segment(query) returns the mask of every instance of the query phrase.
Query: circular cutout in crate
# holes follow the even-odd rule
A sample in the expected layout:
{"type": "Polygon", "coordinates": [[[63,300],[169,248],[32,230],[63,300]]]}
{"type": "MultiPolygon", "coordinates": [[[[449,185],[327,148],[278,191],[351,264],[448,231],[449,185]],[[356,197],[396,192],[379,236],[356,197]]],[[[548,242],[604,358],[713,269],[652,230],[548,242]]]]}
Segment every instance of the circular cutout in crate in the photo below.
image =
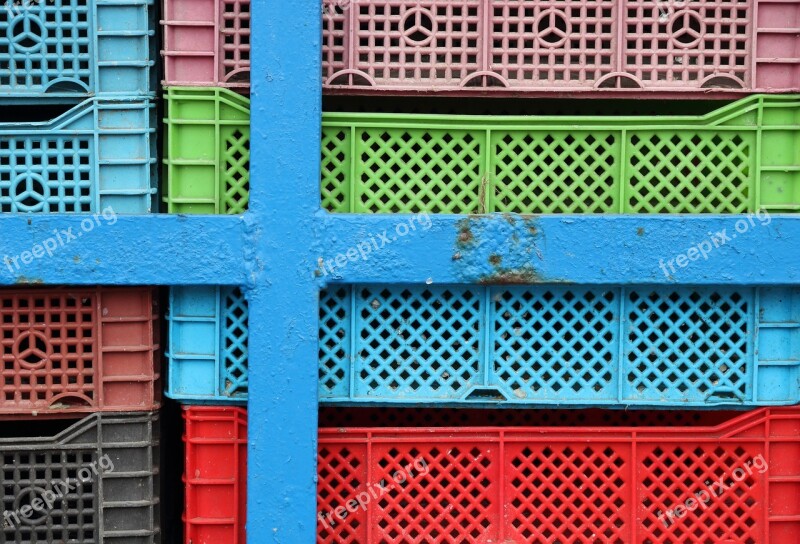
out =
{"type": "Polygon", "coordinates": [[[413,45],[418,46],[426,45],[431,42],[437,29],[435,21],[432,15],[428,10],[421,8],[415,8],[407,12],[401,23],[402,33],[405,40],[413,45]]]}
{"type": "Polygon", "coordinates": [[[47,338],[43,333],[35,331],[26,331],[19,335],[16,346],[17,356],[22,366],[31,369],[42,366],[48,360],[48,349],[47,338]]]}
{"type": "Polygon", "coordinates": [[[550,9],[541,13],[535,25],[537,30],[537,39],[542,46],[550,48],[562,46],[567,40],[571,32],[571,25],[567,17],[563,11],[556,9],[550,9]]]}
{"type": "Polygon", "coordinates": [[[9,27],[9,39],[15,49],[32,52],[41,48],[47,39],[45,27],[38,18],[30,14],[26,14],[16,19],[9,27]]]}
{"type": "Polygon", "coordinates": [[[685,10],[678,12],[669,25],[669,32],[675,46],[683,48],[688,48],[697,46],[705,33],[705,26],[699,15],[692,11],[685,10]]]}
{"type": "Polygon", "coordinates": [[[30,172],[25,172],[17,177],[15,181],[14,193],[17,206],[22,211],[42,211],[49,195],[45,182],[42,176],[38,174],[30,172]]]}

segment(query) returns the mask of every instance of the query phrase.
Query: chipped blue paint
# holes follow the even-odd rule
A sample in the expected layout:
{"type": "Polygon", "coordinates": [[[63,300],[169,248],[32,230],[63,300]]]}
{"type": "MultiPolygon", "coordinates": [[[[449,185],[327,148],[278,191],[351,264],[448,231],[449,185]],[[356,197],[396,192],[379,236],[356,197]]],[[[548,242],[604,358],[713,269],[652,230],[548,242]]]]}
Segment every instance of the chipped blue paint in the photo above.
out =
{"type": "Polygon", "coordinates": [[[321,278],[326,283],[520,283],[650,284],[669,283],[698,284],[787,284],[800,282],[800,219],[775,215],[761,223],[756,217],[746,232],[736,233],[736,225],[744,216],[563,216],[515,217],[499,214],[484,216],[431,216],[431,226],[391,240],[396,226],[410,216],[368,215],[334,215],[321,212],[320,234],[327,240],[316,260],[328,261],[369,239],[385,232],[390,241],[363,259],[359,257],[321,278]],[[682,268],[674,259],[705,241],[713,246],[706,259],[691,252],[682,268]]]}

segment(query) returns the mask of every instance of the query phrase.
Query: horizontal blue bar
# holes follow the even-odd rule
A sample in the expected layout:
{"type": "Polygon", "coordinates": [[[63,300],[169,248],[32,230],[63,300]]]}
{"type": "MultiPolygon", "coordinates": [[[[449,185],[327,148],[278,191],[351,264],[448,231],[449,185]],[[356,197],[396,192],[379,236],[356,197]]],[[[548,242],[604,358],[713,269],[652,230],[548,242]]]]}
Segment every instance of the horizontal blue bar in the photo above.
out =
{"type": "Polygon", "coordinates": [[[0,217],[0,285],[24,284],[147,285],[195,284],[200,285],[247,285],[250,252],[244,218],[227,216],[148,215],[144,216],[62,215],[7,214],[0,217]]]}
{"type": "Polygon", "coordinates": [[[326,239],[312,268],[322,283],[527,283],[638,284],[680,283],[695,284],[788,284],[800,281],[800,218],[786,215],[674,216],[633,215],[573,216],[560,215],[538,216],[494,214],[480,216],[436,215],[353,215],[321,213],[319,239],[326,239]]]}

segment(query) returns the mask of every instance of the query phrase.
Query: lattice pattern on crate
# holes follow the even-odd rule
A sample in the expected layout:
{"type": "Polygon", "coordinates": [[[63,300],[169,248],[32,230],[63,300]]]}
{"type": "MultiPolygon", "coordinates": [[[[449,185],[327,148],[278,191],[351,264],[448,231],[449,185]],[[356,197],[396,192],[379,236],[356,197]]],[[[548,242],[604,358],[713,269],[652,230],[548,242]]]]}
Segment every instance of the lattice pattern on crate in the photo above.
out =
{"type": "Polygon", "coordinates": [[[686,395],[703,398],[712,395],[738,400],[746,399],[751,348],[748,344],[752,327],[749,322],[752,300],[748,289],[740,288],[734,291],[728,289],[694,290],[688,297],[684,290],[662,290],[645,293],[633,291],[628,294],[628,322],[625,355],[626,353],[627,382],[632,392],[666,398],[680,398],[686,395]]]}
{"type": "Polygon", "coordinates": [[[764,455],[760,445],[723,447],[710,444],[696,444],[687,443],[679,445],[663,444],[648,444],[640,446],[639,454],[642,460],[638,469],[641,479],[639,484],[643,499],[638,507],[643,526],[656,541],[669,542],[693,541],[702,542],[744,541],[743,536],[764,523],[765,512],[759,500],[764,494],[759,467],[753,466],[754,459],[764,455]],[[691,516],[677,517],[669,514],[678,505],[685,504],[688,497],[697,498],[701,492],[723,496],[722,500],[715,500],[711,506],[701,493],[697,502],[701,506],[693,511],[691,516]]]}
{"type": "Polygon", "coordinates": [[[249,199],[249,172],[250,150],[250,138],[249,131],[243,131],[236,128],[226,127],[220,131],[224,147],[223,151],[224,173],[222,177],[223,187],[223,212],[229,214],[241,214],[247,210],[249,199]]]}
{"type": "Polygon", "coordinates": [[[92,141],[87,137],[63,138],[50,138],[17,136],[3,138],[0,142],[0,212],[88,212],[92,210],[94,199],[94,185],[92,172],[94,155],[92,141]]]}
{"type": "Polygon", "coordinates": [[[644,86],[656,83],[660,86],[717,86],[739,88],[750,86],[751,38],[753,21],[752,2],[745,0],[706,0],[689,4],[666,4],[658,0],[630,0],[625,3],[625,52],[624,71],[634,74],[644,86]]]}
{"type": "Polygon", "coordinates": [[[595,116],[453,116],[418,114],[327,113],[323,118],[321,164],[321,190],[323,206],[331,212],[372,213],[426,212],[437,213],[741,213],[760,209],[796,211],[798,204],[792,190],[800,160],[789,151],[798,146],[791,129],[800,107],[795,97],[752,96],[702,115],[677,117],[655,114],[636,117],[595,116]],[[774,175],[785,166],[785,180],[774,175]],[[565,130],[563,126],[579,126],[574,130],[565,130]]]}
{"type": "Polygon", "coordinates": [[[222,348],[223,394],[227,396],[246,395],[248,388],[248,373],[247,369],[249,328],[248,324],[249,310],[246,299],[240,288],[221,289],[222,309],[221,344],[222,348]]]}
{"type": "MultiPolygon", "coordinates": [[[[800,413],[796,407],[779,409],[766,408],[746,413],[729,413],[719,425],[694,427],[686,425],[630,427],[587,426],[507,428],[488,427],[432,428],[426,425],[412,427],[322,428],[319,434],[319,447],[328,454],[320,457],[319,468],[327,482],[351,476],[355,464],[361,474],[373,474],[400,489],[396,502],[381,497],[365,504],[367,527],[358,527],[379,542],[507,542],[644,543],[796,541],[798,505],[790,500],[798,491],[797,435],[800,413]],[[424,470],[407,469],[397,477],[398,466],[407,467],[409,458],[424,461],[424,470]],[[330,452],[347,451],[349,464],[342,463],[330,452]],[[684,510],[671,520],[666,512],[676,511],[684,510]],[[658,518],[664,512],[667,524],[658,518]],[[699,491],[708,491],[704,500],[699,491]]],[[[318,523],[318,543],[339,542],[332,531],[322,532],[318,523]]],[[[368,485],[342,490],[355,498],[368,485]]]]}
{"type": "Polygon", "coordinates": [[[250,77],[250,0],[221,0],[222,30],[221,56],[223,81],[242,83],[249,83],[250,77]]]}
{"type": "Polygon", "coordinates": [[[700,93],[706,90],[789,91],[800,86],[796,32],[798,7],[754,0],[700,0],[689,3],[666,3],[660,0],[633,0],[623,3],[606,0],[542,0],[523,2],[516,0],[413,0],[356,2],[344,5],[338,0],[325,0],[323,10],[323,75],[326,88],[337,91],[365,88],[386,92],[416,93],[447,91],[453,93],[505,91],[535,92],[625,90],[629,96],[645,96],[636,90],[700,93]]]}
{"type": "Polygon", "coordinates": [[[482,211],[480,200],[483,181],[483,168],[482,157],[485,152],[484,138],[465,131],[436,130],[382,131],[364,131],[358,133],[360,162],[357,190],[357,211],[400,213],[427,210],[433,213],[470,213],[482,211]]]}
{"type": "Polygon", "coordinates": [[[630,189],[626,206],[630,212],[649,213],[742,213],[751,208],[754,171],[751,161],[754,149],[754,141],[749,135],[730,132],[683,132],[662,131],[656,134],[633,134],[630,139],[631,149],[628,164],[630,168],[627,182],[630,189]]]}
{"type": "Polygon", "coordinates": [[[509,444],[507,454],[510,462],[506,469],[505,484],[510,502],[510,524],[514,529],[513,540],[524,542],[555,542],[562,539],[568,542],[591,542],[594,538],[610,544],[625,544],[632,505],[625,500],[630,494],[631,483],[624,480],[621,474],[629,470],[630,447],[626,445],[582,446],[572,443],[532,444],[509,444]]]}
{"type": "Polygon", "coordinates": [[[356,289],[354,314],[359,324],[352,330],[355,342],[356,388],[360,394],[369,395],[381,391],[398,395],[443,396],[457,396],[476,383],[481,370],[480,356],[483,346],[479,332],[482,318],[480,295],[470,287],[449,286],[420,288],[360,287],[356,289]]]}
{"type": "MultiPolygon", "coordinates": [[[[455,84],[478,69],[480,61],[478,46],[480,20],[477,2],[458,3],[422,0],[412,3],[357,2],[353,7],[355,23],[363,33],[355,46],[354,61],[369,80],[426,81],[455,84]]],[[[364,76],[360,75],[357,83],[363,83],[364,76]]]]}
{"type": "MultiPolygon", "coordinates": [[[[334,401],[369,399],[389,402],[418,401],[504,400],[511,402],[705,405],[709,402],[755,403],[755,380],[759,367],[754,348],[756,325],[756,289],[743,287],[644,287],[632,289],[551,285],[492,287],[458,286],[395,286],[363,285],[324,291],[320,298],[319,388],[321,400],[334,401]]],[[[781,305],[790,304],[797,293],[791,289],[783,291],[781,305]]],[[[760,312],[779,310],[763,300],[760,312]]],[[[798,358],[792,347],[785,359],[798,358]]],[[[789,333],[798,334],[800,322],[789,333]]]]}
{"type": "Polygon", "coordinates": [[[100,540],[98,521],[96,517],[96,479],[79,480],[79,472],[97,463],[91,450],[71,450],[73,451],[13,452],[3,453],[3,510],[8,516],[4,517],[3,532],[10,542],[96,542],[100,540]],[[43,513],[41,507],[33,509],[32,503],[40,504],[45,492],[60,497],[43,513]],[[23,519],[22,512],[32,509],[32,516],[23,519]]]}
{"type": "MultiPolygon", "coordinates": [[[[491,4],[491,40],[486,43],[489,53],[493,73],[501,77],[512,86],[529,84],[533,82],[555,86],[572,83],[589,85],[615,69],[616,60],[614,48],[616,25],[621,23],[615,21],[614,14],[616,6],[612,0],[597,0],[565,2],[556,0],[545,0],[527,3],[522,3],[515,0],[494,0],[491,4]]],[[[480,86],[492,86],[489,81],[480,86]]]]}
{"type": "Polygon", "coordinates": [[[595,288],[551,288],[537,291],[529,288],[509,288],[504,290],[495,290],[492,300],[492,317],[490,322],[493,354],[493,380],[518,398],[536,398],[549,399],[584,398],[587,390],[601,397],[615,396],[612,368],[617,359],[619,322],[617,293],[612,290],[603,292],[595,288]]]}
{"type": "Polygon", "coordinates": [[[46,408],[55,402],[76,403],[87,406],[94,406],[97,384],[94,380],[96,370],[94,364],[99,352],[97,342],[96,296],[91,293],[72,294],[45,292],[25,295],[18,293],[0,297],[0,307],[2,339],[2,401],[11,404],[22,403],[27,406],[46,408]]]}
{"type": "Polygon", "coordinates": [[[351,314],[350,299],[347,295],[349,290],[344,287],[335,287],[320,292],[319,314],[319,386],[321,391],[333,396],[346,395],[349,388],[349,366],[340,364],[350,358],[350,330],[351,314]]]}
{"type": "MultiPolygon", "coordinates": [[[[352,447],[320,447],[318,451],[318,471],[317,490],[318,510],[325,514],[336,511],[338,507],[343,507],[360,492],[369,491],[368,486],[373,485],[380,480],[368,481],[367,466],[364,462],[366,455],[366,447],[359,445],[352,447]]],[[[318,523],[319,538],[324,541],[348,544],[358,544],[366,538],[367,519],[365,510],[359,508],[354,513],[348,512],[343,520],[328,515],[326,524],[318,523]]]]}
{"type": "Polygon", "coordinates": [[[90,88],[91,69],[90,64],[90,2],[83,0],[49,0],[38,2],[7,2],[0,11],[0,35],[7,37],[0,47],[0,88],[49,89],[53,86],[73,91],[84,92],[90,88]]]}
{"type": "Polygon", "coordinates": [[[620,141],[616,134],[610,132],[592,133],[575,131],[556,133],[532,133],[521,131],[494,135],[492,143],[494,151],[492,211],[520,212],[535,209],[541,213],[594,213],[613,212],[619,207],[618,198],[619,191],[616,173],[619,169],[619,155],[620,141]]]}

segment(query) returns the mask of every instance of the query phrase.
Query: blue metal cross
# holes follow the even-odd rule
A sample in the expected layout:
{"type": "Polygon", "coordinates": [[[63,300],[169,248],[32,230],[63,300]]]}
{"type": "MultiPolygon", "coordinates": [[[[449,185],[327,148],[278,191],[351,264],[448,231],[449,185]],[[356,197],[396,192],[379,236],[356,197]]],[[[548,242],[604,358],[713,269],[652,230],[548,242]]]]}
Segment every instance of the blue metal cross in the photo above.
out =
{"type": "MultiPolygon", "coordinates": [[[[0,262],[0,284],[244,285],[250,303],[248,541],[252,543],[311,544],[316,538],[317,340],[317,291],[327,282],[395,283],[564,282],[599,284],[789,284],[800,280],[800,219],[773,216],[768,224],[758,222],[734,238],[738,216],[481,216],[430,216],[430,227],[402,235],[397,226],[410,216],[368,215],[332,215],[320,210],[319,185],[321,101],[321,33],[319,0],[289,2],[253,0],[251,166],[250,211],[243,216],[119,216],[117,221],[78,235],[50,256],[26,258],[20,266],[0,262]],[[674,260],[723,230],[730,238],[703,258],[674,260]],[[384,240],[365,257],[350,258],[366,240],[384,240]],[[323,272],[319,264],[337,260],[344,264],[323,272]]],[[[0,215],[0,258],[19,256],[59,232],[79,233],[86,215],[0,215]]]]}

